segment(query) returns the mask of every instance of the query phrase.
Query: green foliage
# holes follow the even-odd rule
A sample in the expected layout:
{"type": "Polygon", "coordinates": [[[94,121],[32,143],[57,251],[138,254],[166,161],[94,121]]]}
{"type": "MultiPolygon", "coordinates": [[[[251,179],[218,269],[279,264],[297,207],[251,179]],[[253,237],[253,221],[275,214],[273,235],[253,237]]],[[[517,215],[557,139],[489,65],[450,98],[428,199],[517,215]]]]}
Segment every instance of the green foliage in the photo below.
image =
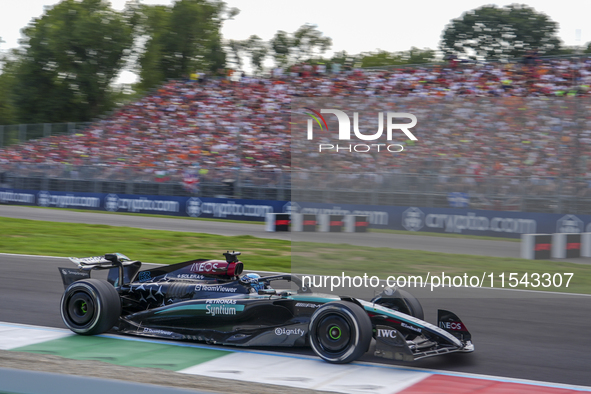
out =
{"type": "Polygon", "coordinates": [[[296,63],[302,60],[314,57],[317,53],[321,55],[332,47],[332,39],[328,37],[324,37],[322,33],[317,29],[316,25],[304,24],[294,33],[291,41],[292,47],[292,51],[294,55],[294,60],[296,63]]]}
{"type": "Polygon", "coordinates": [[[276,66],[285,67],[290,64],[296,64],[307,59],[315,58],[330,49],[332,45],[332,39],[323,35],[315,25],[308,24],[304,24],[293,33],[289,34],[284,31],[278,31],[269,43],[276,66]]]}
{"type": "Polygon", "coordinates": [[[265,42],[259,37],[255,35],[251,35],[245,43],[245,48],[250,58],[251,63],[256,72],[262,72],[263,68],[263,64],[269,52],[269,48],[266,42],[265,42]]]}
{"type": "Polygon", "coordinates": [[[24,38],[21,42],[23,48],[18,54],[16,69],[14,75],[16,79],[14,94],[20,122],[29,123],[76,121],[88,120],[102,113],[111,106],[109,94],[110,85],[121,69],[132,43],[131,29],[123,15],[111,9],[108,3],[100,0],[65,0],[55,6],[46,10],[41,17],[33,20],[27,27],[22,30],[24,38]]]}
{"type": "Polygon", "coordinates": [[[230,56],[230,62],[235,69],[239,70],[243,70],[243,58],[247,56],[256,74],[263,71],[263,64],[269,52],[269,44],[256,35],[251,35],[247,40],[228,40],[226,45],[230,56]]]}
{"type": "Polygon", "coordinates": [[[231,63],[235,69],[241,70],[243,65],[242,57],[243,57],[242,53],[245,48],[245,42],[238,40],[228,40],[227,45],[229,51],[229,55],[231,55],[231,63]]]}
{"type": "Polygon", "coordinates": [[[446,28],[443,33],[440,49],[446,54],[453,54],[458,56],[479,57],[487,59],[500,59],[520,56],[529,50],[536,49],[542,54],[553,55],[558,53],[561,45],[560,41],[556,34],[558,27],[557,23],[551,20],[547,15],[537,12],[532,8],[525,5],[514,4],[500,8],[494,5],[488,5],[466,12],[459,18],[453,20],[446,28]]]}
{"type": "Polygon", "coordinates": [[[174,3],[172,7],[164,6],[144,6],[140,7],[141,16],[136,35],[147,40],[144,49],[139,51],[138,61],[141,89],[148,89],[160,83],[167,78],[180,78],[188,76],[198,70],[214,72],[219,69],[225,67],[226,59],[222,46],[220,29],[223,21],[236,15],[238,11],[234,9],[227,10],[223,2],[212,2],[204,0],[181,0],[174,3]]]}
{"type": "Polygon", "coordinates": [[[286,66],[289,61],[290,50],[292,46],[292,42],[289,34],[284,31],[280,30],[275,35],[270,41],[270,45],[272,50],[275,63],[279,66],[286,66]]]}
{"type": "Polygon", "coordinates": [[[139,87],[143,91],[160,83],[165,79],[163,71],[160,66],[162,56],[163,36],[167,33],[170,20],[170,8],[166,6],[156,5],[143,7],[141,11],[143,19],[140,32],[137,35],[144,35],[149,37],[144,48],[140,50],[139,58],[137,62],[138,66],[138,72],[140,80],[139,87]]]}
{"type": "Polygon", "coordinates": [[[5,125],[14,124],[16,120],[16,115],[11,92],[13,91],[14,82],[14,62],[5,57],[6,58],[0,58],[0,68],[2,72],[0,75],[0,125],[5,125]]]}
{"type": "Polygon", "coordinates": [[[420,49],[413,47],[410,50],[401,52],[395,52],[379,51],[375,53],[361,54],[361,67],[380,67],[397,65],[430,63],[435,60],[435,52],[430,49],[420,49]]]}

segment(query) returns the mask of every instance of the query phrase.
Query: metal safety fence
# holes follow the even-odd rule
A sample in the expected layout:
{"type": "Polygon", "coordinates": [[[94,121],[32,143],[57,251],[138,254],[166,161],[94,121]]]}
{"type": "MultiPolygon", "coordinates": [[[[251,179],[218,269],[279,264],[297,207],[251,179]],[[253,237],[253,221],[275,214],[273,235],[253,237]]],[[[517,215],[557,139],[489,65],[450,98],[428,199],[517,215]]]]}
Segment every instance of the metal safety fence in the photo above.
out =
{"type": "Polygon", "coordinates": [[[91,122],[71,122],[67,123],[54,123],[32,124],[0,125],[0,148],[25,142],[29,140],[34,140],[54,136],[75,134],[82,132],[91,125],[94,124],[91,122]]]}
{"type": "Polygon", "coordinates": [[[591,181],[568,177],[519,177],[501,176],[491,177],[467,176],[443,177],[439,175],[404,173],[366,173],[360,174],[323,172],[265,171],[255,172],[235,170],[231,173],[226,172],[222,178],[205,175],[200,178],[197,186],[167,179],[159,181],[137,181],[99,178],[91,179],[78,177],[81,172],[72,171],[68,177],[27,176],[4,172],[0,179],[0,186],[12,189],[145,195],[218,197],[266,200],[314,202],[332,204],[353,204],[387,206],[415,206],[439,208],[448,207],[502,211],[515,211],[584,214],[591,214],[591,181]]]}

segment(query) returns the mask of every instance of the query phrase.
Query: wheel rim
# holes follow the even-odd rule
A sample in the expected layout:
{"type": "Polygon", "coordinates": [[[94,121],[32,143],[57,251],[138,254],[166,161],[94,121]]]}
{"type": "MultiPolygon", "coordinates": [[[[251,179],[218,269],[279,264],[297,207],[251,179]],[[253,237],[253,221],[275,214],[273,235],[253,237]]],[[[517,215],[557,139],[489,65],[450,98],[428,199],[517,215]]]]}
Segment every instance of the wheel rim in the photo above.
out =
{"type": "Polygon", "coordinates": [[[342,316],[331,314],[321,319],[317,327],[318,327],[316,333],[319,345],[326,351],[333,353],[337,353],[347,349],[350,342],[351,332],[349,323],[342,316]]]}
{"type": "Polygon", "coordinates": [[[71,296],[70,300],[68,304],[68,315],[71,321],[77,325],[84,325],[88,323],[92,320],[94,313],[94,304],[90,296],[83,292],[77,292],[71,296]]]}

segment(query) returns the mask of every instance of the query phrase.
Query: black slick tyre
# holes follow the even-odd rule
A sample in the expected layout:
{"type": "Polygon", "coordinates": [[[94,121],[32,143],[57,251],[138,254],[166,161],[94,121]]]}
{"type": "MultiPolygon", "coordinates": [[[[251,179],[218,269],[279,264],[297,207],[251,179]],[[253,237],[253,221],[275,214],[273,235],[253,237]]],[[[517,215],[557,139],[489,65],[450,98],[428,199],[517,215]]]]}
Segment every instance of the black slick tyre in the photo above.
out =
{"type": "Polygon", "coordinates": [[[86,279],[74,282],[68,286],[61,299],[60,308],[62,319],[65,325],[72,331],[78,334],[85,335],[97,335],[106,332],[116,325],[121,314],[121,305],[119,295],[116,289],[108,282],[104,280],[94,279],[86,279]]]}
{"type": "Polygon", "coordinates": [[[369,317],[362,307],[351,302],[335,301],[322,306],[312,315],[309,325],[309,334],[310,344],[314,352],[325,361],[341,364],[348,363],[361,357],[369,348],[372,338],[372,325],[369,317]]]}

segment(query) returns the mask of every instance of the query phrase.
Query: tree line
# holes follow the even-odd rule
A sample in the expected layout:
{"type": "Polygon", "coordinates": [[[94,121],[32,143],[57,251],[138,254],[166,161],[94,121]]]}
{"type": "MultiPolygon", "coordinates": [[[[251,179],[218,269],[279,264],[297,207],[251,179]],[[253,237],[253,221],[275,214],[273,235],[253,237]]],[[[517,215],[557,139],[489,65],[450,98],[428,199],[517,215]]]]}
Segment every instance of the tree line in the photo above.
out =
{"type": "MultiPolygon", "coordinates": [[[[240,10],[228,7],[222,0],[178,0],[169,6],[141,4],[138,0],[129,0],[124,10],[116,11],[104,0],[64,0],[30,22],[22,31],[21,46],[0,57],[0,124],[88,121],[118,106],[130,93],[112,86],[122,69],[131,69],[139,75],[139,81],[134,87],[137,96],[171,78],[183,78],[197,71],[223,76],[227,69],[245,70],[247,60],[253,73],[262,74],[269,59],[277,67],[285,69],[301,63],[364,67],[377,67],[438,61],[436,50],[412,48],[408,51],[390,52],[383,50],[352,55],[345,52],[334,53],[329,59],[323,56],[332,48],[332,39],[323,35],[316,25],[305,24],[293,32],[278,31],[268,42],[253,34],[247,40],[224,40],[220,33],[224,21],[236,17],[240,10]]],[[[518,57],[534,51],[539,55],[571,54],[578,51],[591,52],[590,44],[583,49],[564,47],[557,36],[558,25],[547,16],[525,5],[514,4],[506,7],[485,6],[467,12],[447,25],[442,34],[439,52],[449,57],[497,60],[518,57]]]]}

